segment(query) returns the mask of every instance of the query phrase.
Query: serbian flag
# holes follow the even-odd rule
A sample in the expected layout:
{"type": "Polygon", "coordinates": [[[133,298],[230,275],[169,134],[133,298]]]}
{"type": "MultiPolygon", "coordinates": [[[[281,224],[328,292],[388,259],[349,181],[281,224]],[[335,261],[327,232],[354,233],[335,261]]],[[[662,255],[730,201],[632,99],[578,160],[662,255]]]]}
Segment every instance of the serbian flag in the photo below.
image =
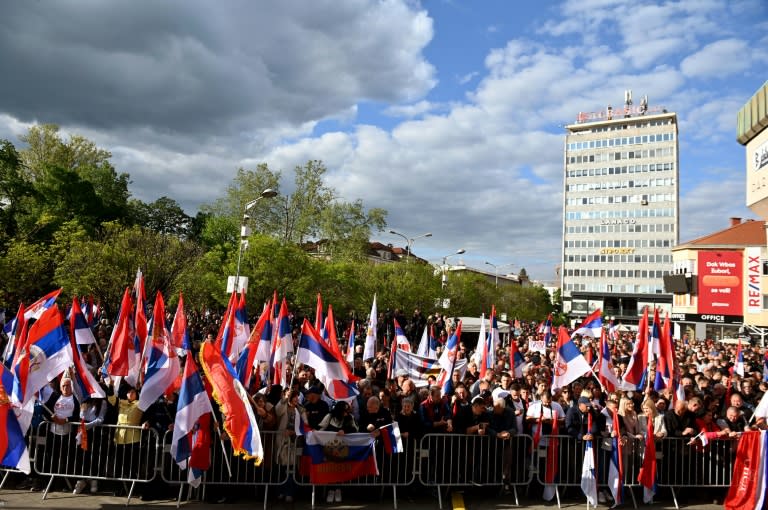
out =
{"type": "Polygon", "coordinates": [[[550,313],[547,318],[542,329],[542,333],[544,338],[545,347],[550,345],[552,334],[552,314],[550,313]]]}
{"type": "Polygon", "coordinates": [[[72,351],[70,347],[69,335],[64,324],[64,318],[58,307],[54,305],[44,310],[37,321],[30,327],[25,346],[19,355],[14,370],[17,379],[14,391],[15,398],[23,406],[33,398],[35,393],[64,371],[72,364],[72,351]]]}
{"type": "Polygon", "coordinates": [[[647,306],[639,323],[637,337],[631,358],[624,375],[621,389],[633,391],[643,387],[647,372],[649,355],[648,336],[648,311],[647,306]]]}
{"type": "MultiPolygon", "coordinates": [[[[592,440],[587,440],[586,442],[583,462],[582,467],[581,484],[581,488],[587,499],[588,505],[597,506],[597,482],[595,474],[595,460],[592,440]]],[[[588,414],[588,429],[592,430],[592,415],[588,414]]]]}
{"type": "Polygon", "coordinates": [[[640,469],[637,481],[644,487],[644,493],[643,497],[644,503],[651,503],[656,490],[656,456],[654,426],[653,419],[647,419],[647,430],[645,447],[642,465],[640,469]]]}
{"type": "Polygon", "coordinates": [[[763,376],[763,380],[767,382],[768,382],[768,350],[766,350],[764,357],[763,376]]]}
{"type": "Polygon", "coordinates": [[[19,307],[17,315],[15,319],[5,325],[4,330],[8,338],[8,341],[5,348],[3,356],[4,364],[9,370],[14,364],[21,346],[26,340],[26,320],[24,317],[25,308],[22,302],[19,307]]]}
{"type": "Polygon", "coordinates": [[[325,319],[325,327],[320,333],[329,345],[333,351],[341,356],[341,350],[339,345],[337,332],[335,324],[335,319],[333,313],[332,307],[329,303],[328,309],[328,313],[325,319]]]}
{"type": "Polygon", "coordinates": [[[256,361],[272,362],[272,352],[273,332],[276,326],[272,316],[273,314],[273,310],[278,306],[277,301],[277,295],[275,291],[272,301],[267,303],[265,311],[269,320],[265,323],[261,333],[256,354],[256,361]]]}
{"type": "Polygon", "coordinates": [[[491,358],[490,363],[492,364],[489,366],[495,366],[496,361],[495,357],[496,355],[496,351],[501,344],[501,339],[500,337],[498,323],[496,315],[495,305],[492,305],[492,308],[490,320],[490,351],[489,351],[491,358]]]}
{"type": "Polygon", "coordinates": [[[87,322],[87,320],[81,309],[77,298],[74,298],[71,310],[70,323],[70,331],[75,340],[78,345],[86,345],[95,344],[96,342],[94,335],[87,322]]]}
{"type": "Polygon", "coordinates": [[[594,338],[600,338],[603,324],[601,314],[601,309],[597,309],[586,317],[580,326],[571,334],[571,338],[575,337],[576,335],[587,336],[594,338]]]}
{"type": "Polygon", "coordinates": [[[739,440],[731,485],[723,506],[728,510],[743,510],[762,509],[765,501],[768,471],[766,464],[766,457],[768,453],[768,432],[764,430],[744,432],[739,440]]]}
{"type": "Polygon", "coordinates": [[[355,335],[355,322],[356,321],[352,320],[349,330],[347,345],[346,360],[349,365],[352,366],[354,362],[355,335]]]}
{"type": "Polygon", "coordinates": [[[489,359],[488,348],[488,336],[486,332],[485,320],[484,313],[481,316],[480,327],[477,344],[474,355],[474,360],[479,368],[479,377],[484,378],[487,372],[489,359]]]}
{"type": "Polygon", "coordinates": [[[585,374],[591,371],[591,368],[577,346],[569,336],[565,327],[560,326],[558,334],[558,342],[554,366],[554,374],[552,388],[553,391],[565,386],[585,374]]]}
{"type": "Polygon", "coordinates": [[[394,323],[395,338],[397,345],[397,350],[403,350],[407,352],[411,352],[411,347],[409,342],[402,328],[398,322],[397,319],[393,319],[394,323]]]}
{"type": "MultiPolygon", "coordinates": [[[[135,386],[135,381],[138,381],[141,368],[145,363],[144,356],[149,352],[145,347],[148,334],[148,325],[145,307],[146,298],[143,273],[140,268],[137,272],[133,291],[136,297],[134,323],[134,359],[138,358],[141,362],[133,364],[129,370],[129,374],[126,380],[131,384],[135,386]]],[[[164,320],[163,316],[160,320],[164,320]]]]}
{"type": "Polygon", "coordinates": [[[19,422],[9,395],[13,385],[13,375],[0,364],[0,372],[2,384],[0,384],[0,430],[4,431],[0,436],[0,466],[18,470],[30,475],[31,469],[28,450],[25,439],[25,432],[19,422]]]}
{"type": "Polygon", "coordinates": [[[187,320],[184,309],[183,293],[179,291],[179,299],[171,329],[171,337],[173,346],[177,349],[182,349],[188,352],[191,348],[191,344],[187,326],[187,320]]]}
{"type": "Polygon", "coordinates": [[[269,328],[271,331],[271,324],[270,309],[266,306],[251,333],[250,338],[242,352],[240,354],[236,366],[236,370],[237,378],[245,388],[249,388],[253,374],[253,370],[256,363],[256,355],[264,328],[269,328]]]}
{"type": "Polygon", "coordinates": [[[620,441],[620,430],[618,412],[613,412],[613,429],[612,447],[608,473],[608,484],[616,505],[623,504],[623,470],[622,449],[620,441]]]}
{"type": "Polygon", "coordinates": [[[654,316],[650,331],[649,344],[649,362],[654,359],[654,355],[657,358],[661,356],[660,340],[661,336],[661,327],[658,312],[658,308],[654,308],[654,316]]]}
{"type": "Polygon", "coordinates": [[[320,292],[317,296],[316,314],[315,319],[314,326],[321,336],[321,338],[326,339],[325,323],[323,311],[323,306],[320,292]]]}
{"type": "Polygon", "coordinates": [[[440,377],[437,382],[442,388],[442,396],[449,395],[453,392],[452,374],[456,368],[458,351],[461,335],[462,323],[460,320],[455,331],[448,339],[442,354],[438,361],[441,368],[441,372],[440,377]]]}
{"type": "Polygon", "coordinates": [[[118,317],[117,323],[114,328],[106,355],[103,370],[104,374],[110,376],[127,376],[131,365],[131,360],[134,350],[134,332],[132,312],[133,305],[130,293],[130,288],[127,287],[124,293],[121,306],[118,317]]]}
{"type": "Polygon", "coordinates": [[[219,330],[217,334],[216,343],[219,347],[224,357],[230,359],[234,352],[235,316],[235,310],[237,306],[237,295],[234,291],[230,296],[219,330]]]}
{"type": "MultiPolygon", "coordinates": [[[[75,299],[72,306],[72,317],[70,320],[70,348],[72,352],[73,369],[73,390],[79,402],[83,402],[88,398],[106,398],[105,392],[88,369],[82,356],[76,340],[77,336],[77,317],[79,317],[84,324],[85,318],[81,312],[77,300],[75,299]]],[[[90,328],[85,327],[90,333],[90,328]]]]}
{"type": "Polygon", "coordinates": [[[367,360],[375,357],[376,339],[378,323],[378,318],[376,300],[376,295],[374,295],[373,303],[372,306],[368,321],[368,325],[366,331],[366,336],[363,359],[367,360]]]}
{"type": "Polygon", "coordinates": [[[601,385],[606,392],[614,392],[619,388],[620,383],[614,372],[611,356],[605,331],[601,332],[600,351],[600,363],[598,371],[598,378],[601,385]]]}
{"type": "Polygon", "coordinates": [[[319,338],[319,334],[305,318],[302,328],[302,333],[296,355],[296,363],[303,363],[315,369],[315,375],[325,386],[327,393],[335,400],[352,401],[359,393],[354,383],[358,379],[350,371],[347,365],[338,353],[334,353],[328,345],[319,338]]]}
{"type": "MultiPolygon", "coordinates": [[[[559,425],[557,412],[552,410],[552,429],[551,436],[548,441],[546,452],[545,487],[543,496],[546,501],[551,500],[554,495],[554,483],[558,474],[559,468],[559,439],[557,436],[559,433],[559,425]]],[[[541,430],[541,425],[538,429],[541,430]]],[[[543,416],[543,407],[542,414],[543,416]]]]}
{"type": "Polygon", "coordinates": [[[744,357],[742,349],[742,342],[740,337],[738,341],[736,359],[735,363],[732,369],[732,373],[735,373],[744,378],[745,369],[744,364],[744,357]]]}
{"type": "Polygon", "coordinates": [[[396,421],[379,428],[382,445],[385,453],[387,454],[402,453],[404,452],[404,448],[400,431],[399,425],[396,421]]]}
{"type": "Polygon", "coordinates": [[[250,326],[248,323],[248,318],[245,293],[243,290],[236,298],[236,304],[234,312],[234,320],[233,345],[229,356],[230,360],[234,362],[237,358],[247,342],[250,336],[250,326]]]}
{"type": "Polygon", "coordinates": [[[672,377],[674,369],[674,351],[672,347],[671,324],[667,315],[663,324],[660,330],[659,345],[660,354],[657,360],[656,371],[656,375],[653,388],[657,391],[669,387],[672,383],[672,377]]]}
{"type": "Polygon", "coordinates": [[[510,370],[512,373],[513,378],[523,378],[523,373],[524,359],[522,355],[519,351],[517,343],[514,338],[510,338],[510,344],[509,348],[510,356],[510,370]]]}
{"type": "Polygon", "coordinates": [[[158,291],[156,297],[153,314],[151,336],[146,340],[150,346],[144,374],[142,390],[140,394],[138,405],[139,409],[145,411],[176,382],[180,374],[180,366],[179,359],[171,344],[171,339],[164,322],[165,308],[162,294],[158,291]]]}
{"type": "Polygon", "coordinates": [[[436,358],[437,341],[434,335],[434,327],[431,323],[425,326],[425,328],[420,343],[417,350],[417,355],[428,358],[436,358]]]}
{"type": "Polygon", "coordinates": [[[273,344],[273,360],[272,364],[273,370],[273,384],[280,384],[285,388],[287,385],[287,376],[285,368],[288,360],[288,345],[293,342],[288,314],[286,300],[283,298],[280,308],[277,321],[275,338],[273,344]]]}
{"type": "Polygon", "coordinates": [[[25,308],[24,314],[24,318],[28,321],[32,319],[39,319],[44,312],[55,305],[57,299],[63,289],[59,287],[59,289],[51,292],[42,297],[25,308]]]}
{"type": "MultiPolygon", "coordinates": [[[[171,454],[180,469],[186,469],[193,450],[193,437],[201,417],[213,411],[210,401],[204,387],[202,379],[197,369],[193,356],[187,356],[182,382],[177,403],[177,410],[174,425],[171,446],[171,454]]],[[[199,485],[199,478],[193,478],[191,484],[195,486],[199,485]]]]}
{"type": "Polygon", "coordinates": [[[203,342],[200,353],[200,360],[207,379],[212,387],[214,400],[218,403],[223,419],[223,425],[231,440],[234,454],[243,456],[246,460],[254,459],[256,465],[261,465],[264,453],[256,418],[246,390],[237,378],[234,369],[227,358],[223,357],[219,346],[209,342],[203,342]]]}
{"type": "Polygon", "coordinates": [[[309,431],[306,435],[306,441],[304,451],[306,458],[304,464],[308,467],[310,483],[315,484],[330,484],[339,483],[370,475],[378,475],[378,471],[374,451],[374,439],[369,433],[356,433],[339,435],[335,432],[315,431],[309,431]]]}

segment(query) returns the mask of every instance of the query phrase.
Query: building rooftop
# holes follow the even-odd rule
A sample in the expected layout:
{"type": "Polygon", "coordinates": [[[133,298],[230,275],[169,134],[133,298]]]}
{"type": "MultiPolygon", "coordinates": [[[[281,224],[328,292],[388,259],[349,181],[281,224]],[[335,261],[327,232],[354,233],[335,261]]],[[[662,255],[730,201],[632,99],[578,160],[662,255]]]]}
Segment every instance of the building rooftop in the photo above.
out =
{"type": "Polygon", "coordinates": [[[766,246],[766,226],[765,222],[751,219],[731,218],[731,225],[724,229],[678,245],[673,250],[708,247],[725,246],[766,246]]]}

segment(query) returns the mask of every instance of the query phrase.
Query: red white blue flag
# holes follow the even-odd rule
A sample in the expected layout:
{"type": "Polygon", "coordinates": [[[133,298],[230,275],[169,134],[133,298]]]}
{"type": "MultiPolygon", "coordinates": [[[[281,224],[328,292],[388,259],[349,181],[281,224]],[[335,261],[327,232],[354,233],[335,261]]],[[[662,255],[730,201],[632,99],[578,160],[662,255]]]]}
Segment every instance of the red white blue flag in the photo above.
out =
{"type": "Polygon", "coordinates": [[[310,484],[330,484],[339,483],[370,475],[378,475],[378,471],[374,451],[374,439],[369,433],[356,433],[339,435],[335,432],[310,431],[305,435],[306,441],[304,451],[307,461],[303,464],[308,465],[310,484]]]}

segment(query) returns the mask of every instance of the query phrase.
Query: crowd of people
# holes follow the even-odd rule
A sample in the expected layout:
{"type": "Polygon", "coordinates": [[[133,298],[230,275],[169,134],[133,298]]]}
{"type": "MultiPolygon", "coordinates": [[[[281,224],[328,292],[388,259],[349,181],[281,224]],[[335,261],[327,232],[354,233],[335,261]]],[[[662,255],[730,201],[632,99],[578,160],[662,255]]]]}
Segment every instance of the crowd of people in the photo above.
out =
{"type": "MultiPolygon", "coordinates": [[[[438,341],[438,356],[457,321],[437,313],[426,317],[417,309],[409,319],[398,310],[381,314],[378,324],[376,356],[365,360],[361,359],[366,323],[357,320],[358,344],[352,370],[357,379],[358,397],[348,402],[331,400],[312,367],[287,365],[290,386],[266,385],[256,378],[249,388],[260,430],[278,432],[283,441],[293,440],[296,421],[302,418],[310,428],[341,433],[368,432],[376,436],[380,427],[396,420],[407,447],[428,433],[487,436],[503,443],[517,436],[541,437],[533,447],[546,449],[553,428],[577,442],[591,439],[598,441],[618,437],[626,447],[623,455],[632,456],[640,452],[650,429],[656,439],[682,438],[698,453],[714,440],[738,437],[742,432],[764,426],[765,419],[752,415],[767,387],[764,349],[743,344],[745,375],[734,374],[737,347],[703,339],[678,340],[675,344],[675,365],[684,398],[677,397],[672,386],[655,392],[651,383],[639,390],[607,392],[591,372],[561,388],[552,389],[554,353],[550,345],[546,354],[529,351],[529,342],[542,338],[538,323],[521,323],[498,347],[495,366],[481,374],[474,351],[477,338],[461,337],[456,357],[468,359],[466,371],[453,373],[448,392],[433,378],[415,381],[404,369],[391,371],[390,349],[395,320],[404,328],[414,350],[425,328],[431,328],[438,341]],[[521,377],[515,378],[509,357],[509,342],[515,342],[524,360],[521,377]]],[[[33,427],[47,420],[51,439],[82,433],[75,424],[84,423],[87,431],[101,424],[133,425],[154,429],[162,435],[173,427],[176,410],[175,395],[166,395],[142,413],[136,404],[141,388],[105,385],[107,400],[89,399],[79,403],[72,392],[71,382],[65,372],[40,394],[33,427]]],[[[127,429],[89,455],[115,453],[117,464],[137,463],[139,436],[127,429]]],[[[222,317],[214,314],[188,314],[188,325],[194,357],[202,342],[215,340],[222,317]]],[[[97,343],[83,348],[85,361],[98,378],[111,333],[111,323],[103,317],[94,328],[97,343]]],[[[541,469],[529,454],[504,449],[502,486],[506,492],[521,471],[541,469]]],[[[615,373],[620,379],[629,363],[636,337],[634,333],[626,332],[609,341],[615,373]]],[[[587,359],[595,359],[600,339],[576,336],[575,341],[587,359]]],[[[280,486],[277,497],[290,503],[296,495],[296,484],[291,478],[280,486]]],[[[82,479],[71,488],[75,493],[99,491],[98,481],[82,479]]],[[[284,448],[277,448],[265,462],[285,466],[291,462],[284,448]]],[[[327,502],[341,502],[341,489],[328,489],[327,502]]],[[[671,467],[670,457],[684,454],[677,445],[664,453],[671,467]]],[[[34,476],[22,481],[20,488],[40,487],[34,476]]],[[[300,329],[299,317],[292,317],[296,345],[300,329]]],[[[337,331],[345,331],[346,321],[338,321],[337,331]]],[[[542,494],[545,500],[553,495],[544,486],[542,494]]],[[[610,497],[601,491],[600,500],[610,497]]]]}

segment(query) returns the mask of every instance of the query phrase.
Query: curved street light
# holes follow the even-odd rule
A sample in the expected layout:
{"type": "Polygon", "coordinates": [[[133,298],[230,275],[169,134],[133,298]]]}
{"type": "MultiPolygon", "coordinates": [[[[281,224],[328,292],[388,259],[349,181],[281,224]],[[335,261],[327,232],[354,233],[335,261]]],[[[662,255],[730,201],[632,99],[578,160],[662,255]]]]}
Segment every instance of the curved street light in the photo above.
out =
{"type": "Polygon", "coordinates": [[[485,264],[493,267],[495,272],[495,287],[498,288],[498,279],[499,271],[498,273],[499,268],[510,266],[510,267],[516,265],[513,263],[511,263],[499,265],[494,264],[488,261],[485,261],[485,264]]]}
{"type": "Polygon", "coordinates": [[[394,230],[389,230],[389,234],[397,235],[403,238],[406,242],[406,261],[408,261],[411,253],[412,246],[415,240],[421,238],[432,237],[432,233],[428,232],[428,233],[421,234],[410,238],[404,234],[401,233],[394,230]]]}
{"type": "Polygon", "coordinates": [[[259,201],[265,198],[274,198],[278,193],[277,191],[271,188],[267,188],[256,198],[246,203],[244,207],[243,219],[242,219],[240,231],[240,242],[238,256],[236,275],[234,286],[234,291],[239,293],[240,287],[240,279],[239,281],[241,262],[245,244],[247,241],[248,234],[246,222],[249,218],[247,212],[253,208],[259,201]]]}
{"type": "Polygon", "coordinates": [[[445,288],[446,284],[447,259],[452,256],[464,254],[466,250],[462,248],[451,254],[447,255],[442,258],[442,263],[441,267],[442,271],[442,287],[445,288]]]}

